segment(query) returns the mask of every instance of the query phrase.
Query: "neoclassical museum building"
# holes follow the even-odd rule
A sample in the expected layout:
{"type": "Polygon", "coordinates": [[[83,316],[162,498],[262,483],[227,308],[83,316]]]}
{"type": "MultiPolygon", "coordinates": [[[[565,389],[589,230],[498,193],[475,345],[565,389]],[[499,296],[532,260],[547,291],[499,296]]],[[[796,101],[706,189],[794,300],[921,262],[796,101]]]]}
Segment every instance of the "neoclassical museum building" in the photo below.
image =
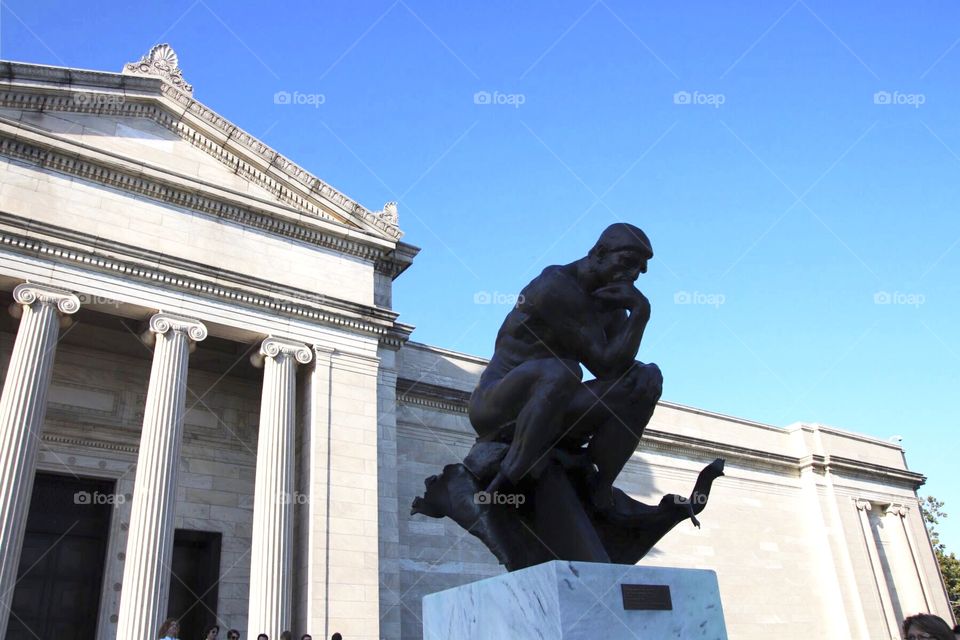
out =
{"type": "MultiPolygon", "coordinates": [[[[465,454],[474,440],[465,409],[485,360],[412,341],[413,327],[400,322],[391,283],[411,266],[419,249],[402,241],[395,204],[373,211],[347,197],[195,99],[171,49],[163,44],[117,73],[0,61],[0,292],[5,306],[0,328],[0,639],[149,640],[167,616],[181,619],[181,638],[198,639],[208,623],[236,629],[251,640],[262,630],[275,640],[283,628],[318,639],[421,639],[421,597],[503,571],[486,548],[452,522],[410,515],[410,505],[427,477],[465,454]]],[[[643,563],[714,569],[718,577],[730,637],[738,640],[836,638],[895,639],[903,616],[925,610],[953,620],[918,506],[924,475],[908,468],[900,445],[812,423],[780,428],[663,401],[617,484],[642,501],[690,490],[698,470],[718,456],[726,459],[726,476],[716,482],[701,530],[683,522],[643,563]]]]}

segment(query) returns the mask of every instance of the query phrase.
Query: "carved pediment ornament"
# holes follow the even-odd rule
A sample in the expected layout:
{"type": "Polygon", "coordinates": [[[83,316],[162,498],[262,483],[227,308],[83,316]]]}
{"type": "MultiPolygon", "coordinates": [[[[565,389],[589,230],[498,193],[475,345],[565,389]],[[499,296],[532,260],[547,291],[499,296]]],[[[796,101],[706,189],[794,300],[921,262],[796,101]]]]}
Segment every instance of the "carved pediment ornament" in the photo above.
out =
{"type": "Polygon", "coordinates": [[[146,75],[157,76],[186,93],[192,96],[193,89],[192,85],[186,82],[183,77],[182,71],[179,67],[177,54],[169,44],[164,43],[155,46],[137,62],[126,63],[122,73],[134,75],[146,75]]]}
{"type": "Polygon", "coordinates": [[[399,222],[398,209],[398,205],[396,201],[392,201],[385,204],[382,211],[377,213],[378,217],[389,225],[393,226],[397,226],[399,222]]]}

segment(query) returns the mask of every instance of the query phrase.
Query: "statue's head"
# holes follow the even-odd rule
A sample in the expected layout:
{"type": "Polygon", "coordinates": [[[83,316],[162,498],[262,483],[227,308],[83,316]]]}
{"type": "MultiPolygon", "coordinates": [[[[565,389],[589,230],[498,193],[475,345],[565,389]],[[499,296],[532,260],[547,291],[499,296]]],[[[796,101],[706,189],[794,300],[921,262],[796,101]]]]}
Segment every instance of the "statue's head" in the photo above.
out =
{"type": "Polygon", "coordinates": [[[652,246],[649,239],[641,229],[628,223],[616,223],[604,229],[595,245],[589,250],[588,257],[594,270],[603,284],[622,281],[635,282],[640,273],[646,273],[648,262],[653,256],[652,246]]]}

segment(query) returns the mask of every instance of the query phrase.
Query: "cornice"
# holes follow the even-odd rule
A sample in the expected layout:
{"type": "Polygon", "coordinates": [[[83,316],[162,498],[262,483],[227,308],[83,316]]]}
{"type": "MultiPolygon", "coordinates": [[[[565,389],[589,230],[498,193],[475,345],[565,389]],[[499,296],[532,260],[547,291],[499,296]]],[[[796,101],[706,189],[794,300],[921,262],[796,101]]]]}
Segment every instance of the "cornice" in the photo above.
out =
{"type": "Polygon", "coordinates": [[[698,454],[698,459],[703,456],[715,458],[719,457],[748,466],[759,467],[799,475],[799,462],[797,458],[752,448],[733,445],[659,430],[648,427],[644,432],[641,445],[644,450],[654,450],[688,457],[692,454],[698,454]]]}
{"type": "Polygon", "coordinates": [[[471,393],[401,377],[397,379],[397,401],[460,414],[466,414],[471,393]]]}
{"type": "MultiPolygon", "coordinates": [[[[650,452],[658,452],[680,457],[701,459],[724,458],[730,462],[753,468],[765,469],[796,476],[806,469],[812,467],[819,473],[830,471],[845,475],[885,481],[917,488],[926,481],[922,474],[837,456],[809,456],[801,458],[664,431],[648,427],[644,433],[640,450],[650,452]]],[[[397,399],[399,403],[464,415],[468,414],[468,405],[471,393],[400,377],[397,381],[397,399]]]]}
{"type": "Polygon", "coordinates": [[[6,90],[0,90],[0,106],[35,111],[60,111],[149,118],[221,162],[239,175],[268,190],[280,200],[308,213],[346,218],[359,226],[396,241],[403,235],[387,212],[372,212],[272,149],[173,85],[157,77],[128,75],[5,61],[0,61],[0,85],[7,84],[6,90]],[[77,100],[77,91],[92,91],[116,99],[77,100]]]}
{"type": "Polygon", "coordinates": [[[411,265],[416,255],[420,252],[420,248],[403,242],[398,242],[396,248],[384,257],[376,262],[375,267],[376,271],[389,277],[394,280],[411,265]]]}
{"type": "Polygon", "coordinates": [[[396,322],[397,312],[337,299],[273,283],[248,275],[230,272],[74,231],[0,212],[0,249],[102,273],[121,276],[126,279],[164,287],[280,315],[374,335],[381,341],[401,340],[413,329],[396,322]]]}
{"type": "Polygon", "coordinates": [[[881,478],[887,481],[910,486],[915,490],[926,483],[926,478],[923,474],[907,470],[879,465],[855,459],[837,456],[826,456],[826,467],[832,471],[837,471],[849,476],[859,477],[874,480],[881,478]]]}
{"type": "Polygon", "coordinates": [[[398,322],[394,322],[393,326],[385,335],[380,337],[379,346],[396,351],[406,345],[415,328],[413,325],[398,322]]]}
{"type": "Polygon", "coordinates": [[[128,445],[101,439],[69,436],[44,431],[41,435],[41,438],[44,443],[54,443],[71,447],[82,447],[134,454],[138,453],[138,446],[132,444],[128,445]]]}
{"type": "Polygon", "coordinates": [[[381,242],[373,242],[359,233],[348,234],[328,224],[325,228],[293,212],[282,218],[275,212],[254,205],[251,198],[232,194],[225,189],[143,163],[138,165],[104,152],[55,136],[32,127],[0,118],[0,154],[48,169],[161,202],[342,253],[393,266],[396,249],[381,242]]]}

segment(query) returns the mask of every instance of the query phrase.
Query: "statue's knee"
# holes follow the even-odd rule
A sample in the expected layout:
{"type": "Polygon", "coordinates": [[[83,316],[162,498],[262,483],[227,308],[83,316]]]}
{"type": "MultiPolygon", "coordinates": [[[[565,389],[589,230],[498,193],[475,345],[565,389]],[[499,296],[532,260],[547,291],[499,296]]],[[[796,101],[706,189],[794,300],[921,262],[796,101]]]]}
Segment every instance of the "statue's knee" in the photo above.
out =
{"type": "Polygon", "coordinates": [[[637,362],[634,367],[632,379],[634,386],[634,391],[637,395],[645,400],[655,402],[661,397],[662,393],[663,378],[661,370],[656,364],[645,364],[637,362]]]}
{"type": "Polygon", "coordinates": [[[540,391],[550,399],[557,400],[570,397],[581,383],[582,374],[577,363],[570,363],[558,361],[543,370],[539,383],[540,391]],[[577,365],[575,369],[572,365],[577,365]]]}

